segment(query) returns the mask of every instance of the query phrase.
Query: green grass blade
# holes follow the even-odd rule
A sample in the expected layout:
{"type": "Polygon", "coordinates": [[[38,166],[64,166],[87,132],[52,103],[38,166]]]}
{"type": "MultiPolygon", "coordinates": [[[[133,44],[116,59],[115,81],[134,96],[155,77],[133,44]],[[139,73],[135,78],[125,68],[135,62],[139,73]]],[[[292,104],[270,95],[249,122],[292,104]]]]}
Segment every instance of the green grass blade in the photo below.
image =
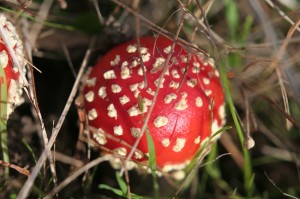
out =
{"type": "Polygon", "coordinates": [[[108,185],[104,184],[101,184],[97,187],[100,189],[104,189],[114,192],[116,195],[124,197],[124,194],[122,190],[114,188],[108,185]]]}
{"type": "MultiPolygon", "coordinates": [[[[43,21],[37,18],[25,13],[24,13],[19,14],[23,17],[24,17],[32,21],[40,23],[48,27],[60,29],[65,30],[72,31],[76,30],[76,28],[72,26],[68,25],[60,24],[52,22],[47,21],[43,21]]],[[[1,10],[9,13],[18,14],[20,13],[13,10],[3,7],[0,6],[0,10],[1,10]]]]}
{"type": "Polygon", "coordinates": [[[154,196],[155,198],[159,198],[159,186],[157,181],[156,168],[156,157],[155,148],[152,137],[149,131],[147,130],[146,129],[146,134],[148,146],[149,158],[149,166],[151,170],[153,180],[154,196]]]}
{"type": "Polygon", "coordinates": [[[231,194],[233,191],[231,187],[229,185],[222,177],[221,171],[220,168],[221,168],[220,165],[217,165],[218,161],[214,161],[218,159],[218,149],[217,144],[214,144],[209,154],[206,163],[207,161],[207,165],[205,166],[205,170],[209,176],[213,179],[214,184],[217,184],[222,190],[226,191],[227,194],[231,194]]]}
{"type": "MultiPolygon", "coordinates": [[[[221,78],[223,85],[227,102],[232,116],[243,151],[244,161],[244,188],[247,194],[248,198],[252,197],[254,188],[252,172],[252,166],[249,151],[244,148],[243,145],[244,140],[244,136],[235,108],[232,95],[231,96],[230,84],[228,79],[226,73],[225,67],[229,65],[233,67],[239,67],[242,63],[242,59],[240,55],[233,53],[229,53],[226,58],[222,61],[220,70],[221,78]]],[[[238,19],[239,19],[239,14],[238,5],[236,0],[226,0],[226,19],[229,26],[230,32],[229,39],[233,42],[238,45],[244,45],[250,33],[253,22],[253,16],[247,16],[245,21],[243,22],[242,31],[240,31],[240,27],[238,19]]]]}
{"type": "Polygon", "coordinates": [[[127,194],[128,193],[127,184],[126,183],[120,175],[120,173],[118,172],[116,172],[116,178],[119,186],[124,194],[127,194]]]}
{"type": "MultiPolygon", "coordinates": [[[[155,198],[159,198],[159,185],[157,181],[156,169],[156,155],[155,148],[152,137],[147,127],[146,132],[146,136],[147,140],[149,157],[148,161],[149,163],[149,167],[151,171],[152,175],[154,192],[154,196],[155,198]]],[[[141,96],[140,98],[139,96],[138,100],[139,104],[139,108],[143,114],[144,106],[141,96]]]]}
{"type": "Polygon", "coordinates": [[[189,165],[187,167],[186,166],[185,173],[190,173],[197,165],[198,167],[198,162],[199,158],[204,151],[208,146],[213,138],[223,132],[228,130],[232,128],[231,126],[226,126],[220,129],[211,136],[209,138],[206,142],[201,145],[200,149],[199,149],[189,165]]]}
{"type": "Polygon", "coordinates": [[[240,43],[245,44],[249,35],[251,31],[251,28],[253,24],[253,16],[249,15],[250,16],[247,16],[245,21],[243,25],[242,31],[239,39],[240,41],[240,43]]]}
{"type": "Polygon", "coordinates": [[[239,20],[238,9],[237,4],[235,0],[227,0],[225,1],[226,15],[226,20],[228,24],[229,27],[230,37],[232,39],[236,37],[238,29],[239,29],[239,20]]]}
{"type": "Polygon", "coordinates": [[[236,129],[242,149],[244,158],[244,168],[243,172],[244,178],[244,188],[247,194],[247,197],[251,197],[253,193],[253,189],[252,168],[250,156],[249,151],[243,147],[244,137],[244,136],[236,111],[233,99],[231,93],[230,84],[228,79],[226,75],[225,66],[229,65],[225,62],[224,61],[221,65],[220,70],[220,75],[221,79],[225,93],[226,100],[233,120],[235,125],[236,129]]]}
{"type": "MultiPolygon", "coordinates": [[[[122,197],[127,198],[127,193],[126,193],[119,189],[117,189],[105,184],[101,184],[97,187],[100,189],[103,189],[111,191],[117,195],[122,197]]],[[[134,199],[146,199],[147,197],[140,196],[136,194],[131,193],[131,198],[134,199]]],[[[127,188],[126,189],[127,191],[127,188]]]]}
{"type": "Polygon", "coordinates": [[[1,180],[0,182],[0,192],[4,190],[7,186],[8,182],[6,181],[2,182],[1,180]]]}
{"type": "Polygon", "coordinates": [[[25,140],[22,140],[23,143],[27,149],[31,154],[35,163],[37,162],[37,160],[32,148],[31,147],[25,140]]]}
{"type": "MultiPolygon", "coordinates": [[[[7,130],[6,128],[7,124],[6,119],[7,121],[7,90],[6,75],[4,69],[0,63],[0,103],[1,101],[0,110],[0,122],[1,144],[3,159],[4,162],[9,162],[8,146],[7,135],[7,130]]],[[[8,178],[9,176],[9,168],[7,167],[5,167],[5,178],[8,178]]]]}

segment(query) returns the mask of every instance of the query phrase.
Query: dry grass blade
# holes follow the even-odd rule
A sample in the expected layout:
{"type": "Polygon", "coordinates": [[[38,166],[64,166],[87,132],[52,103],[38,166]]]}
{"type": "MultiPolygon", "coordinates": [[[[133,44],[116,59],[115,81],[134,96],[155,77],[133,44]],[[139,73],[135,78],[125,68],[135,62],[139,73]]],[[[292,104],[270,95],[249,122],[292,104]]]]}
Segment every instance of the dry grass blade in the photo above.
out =
{"type": "Polygon", "coordinates": [[[263,153],[271,157],[273,157],[277,159],[291,162],[294,161],[297,165],[300,164],[300,159],[298,154],[294,153],[284,149],[281,149],[269,146],[265,146],[261,148],[262,152],[263,153]]]}
{"type": "MultiPolygon", "coordinates": [[[[122,2],[118,0],[110,0],[113,2],[122,7],[128,12],[133,14],[134,16],[139,17],[140,21],[147,25],[150,28],[155,32],[159,34],[163,35],[168,38],[172,40],[176,38],[173,35],[173,34],[166,30],[158,26],[140,14],[136,12],[131,8],[126,5],[122,2]]],[[[189,42],[186,41],[180,38],[179,38],[176,39],[179,46],[180,45],[188,48],[196,52],[201,52],[205,54],[205,52],[201,49],[196,47],[189,42]]]]}
{"type": "MultiPolygon", "coordinates": [[[[136,36],[138,52],[140,60],[141,60],[141,63],[143,75],[145,87],[147,87],[147,80],[145,70],[145,66],[143,61],[141,52],[140,47],[141,49],[140,38],[140,33],[141,35],[140,30],[141,26],[140,25],[140,21],[139,17],[135,17],[136,36]]],[[[139,6],[140,2],[139,0],[135,0],[133,3],[133,8],[137,11],[135,12],[139,12],[139,6]]]]}
{"type": "Polygon", "coordinates": [[[30,174],[30,172],[28,170],[13,164],[5,162],[1,160],[0,161],[0,166],[3,166],[8,167],[15,170],[24,175],[29,176],[30,174]]]}
{"type": "Polygon", "coordinates": [[[266,172],[265,171],[265,175],[267,178],[276,189],[281,192],[284,196],[295,199],[299,199],[299,197],[296,197],[286,193],[279,188],[273,180],[269,178],[266,172]]]}
{"type": "Polygon", "coordinates": [[[97,13],[99,21],[101,25],[105,24],[105,21],[100,11],[99,5],[98,4],[98,0],[92,0],[93,3],[97,13]]]}
{"type": "MultiPolygon", "coordinates": [[[[45,147],[48,143],[48,139],[46,131],[44,127],[44,124],[41,113],[39,109],[38,103],[36,99],[35,89],[29,86],[30,89],[26,92],[29,98],[31,99],[32,103],[36,110],[37,114],[42,126],[42,135],[45,147]]],[[[43,23],[34,23],[31,28],[31,30],[29,34],[29,41],[33,47],[34,47],[40,33],[43,27],[43,23]]],[[[42,20],[40,21],[44,21],[47,19],[51,6],[52,6],[53,0],[48,0],[43,2],[42,6],[41,6],[37,16],[42,20]]],[[[50,169],[53,176],[53,180],[55,185],[57,183],[57,179],[53,158],[51,152],[50,154],[49,152],[48,157],[50,165],[50,169]]]]}
{"type": "Polygon", "coordinates": [[[65,43],[63,41],[62,44],[62,48],[65,55],[66,59],[68,63],[68,65],[75,79],[77,77],[77,73],[76,72],[73,64],[71,58],[69,51],[65,43]]]}
{"type": "MultiPolygon", "coordinates": [[[[295,23],[288,15],[286,15],[284,11],[283,11],[276,5],[270,0],[265,0],[269,6],[270,6],[276,10],[277,10],[277,11],[283,18],[284,19],[292,25],[293,25],[294,27],[295,23]]],[[[299,27],[295,28],[300,32],[300,28],[299,27]]]]}
{"type": "Polygon", "coordinates": [[[53,156],[54,156],[56,161],[59,161],[65,164],[68,164],[73,166],[77,168],[82,167],[84,164],[84,162],[78,159],[76,159],[72,157],[66,155],[60,152],[56,151],[52,151],[53,156]]]}
{"type": "MultiPolygon", "coordinates": [[[[274,49],[274,53],[275,55],[269,67],[269,70],[273,70],[275,68],[279,83],[283,100],[284,106],[286,113],[290,115],[290,111],[288,99],[286,90],[283,81],[282,73],[281,69],[287,72],[287,70],[281,67],[280,63],[284,63],[284,61],[286,58],[286,50],[289,40],[291,37],[293,33],[299,25],[299,21],[295,24],[293,26],[290,30],[287,36],[280,49],[278,50],[277,46],[276,45],[278,38],[277,40],[276,32],[273,26],[269,25],[265,25],[266,23],[270,24],[269,21],[270,21],[267,16],[263,11],[261,6],[259,2],[255,0],[256,1],[250,1],[250,3],[256,11],[258,17],[261,21],[263,29],[265,33],[267,40],[270,40],[273,45],[274,49]]],[[[286,121],[286,128],[289,129],[291,128],[291,124],[287,119],[286,121]]]]}
{"type": "Polygon", "coordinates": [[[242,154],[238,148],[235,144],[232,139],[228,133],[224,133],[220,139],[220,141],[225,149],[231,154],[231,156],[235,162],[238,166],[239,168],[243,168],[244,166],[244,159],[242,154]]]}
{"type": "Polygon", "coordinates": [[[40,73],[42,73],[42,71],[35,66],[28,60],[25,58],[23,59],[26,60],[27,64],[40,73]]]}
{"type": "Polygon", "coordinates": [[[72,104],[79,86],[82,77],[85,71],[91,52],[92,47],[95,43],[95,39],[93,38],[90,45],[89,49],[87,51],[83,61],[79,72],[68,99],[60,118],[56,126],[53,130],[52,134],[49,140],[49,142],[41,155],[37,163],[28,179],[25,183],[20,192],[17,198],[20,199],[26,198],[29,194],[36,177],[37,177],[38,173],[40,169],[44,163],[48,154],[50,153],[50,149],[51,149],[56,139],[60,129],[70,108],[72,104]]]}
{"type": "Polygon", "coordinates": [[[175,194],[176,198],[177,197],[184,187],[186,183],[187,183],[189,178],[193,176],[193,175],[198,169],[199,168],[201,167],[201,163],[206,155],[208,154],[211,149],[211,144],[208,144],[203,150],[197,159],[197,163],[194,165],[193,166],[192,170],[187,174],[184,181],[180,183],[180,184],[175,194]]]}
{"type": "MultiPolygon", "coordinates": [[[[223,43],[225,42],[223,38],[209,28],[210,27],[205,24],[207,24],[207,20],[206,22],[203,22],[203,20],[200,20],[192,13],[190,11],[180,0],[177,0],[177,1],[185,12],[191,16],[196,22],[197,28],[199,29],[203,28],[210,34],[210,38],[214,38],[218,43],[223,43]]],[[[205,14],[206,14],[203,9],[200,3],[198,2],[197,1],[198,7],[202,13],[201,14],[203,15],[203,19],[206,18],[205,14]]]]}
{"type": "Polygon", "coordinates": [[[68,177],[61,183],[51,191],[48,195],[43,198],[45,199],[49,199],[51,198],[57,193],[65,187],[76,179],[76,178],[90,169],[105,161],[107,161],[114,157],[111,155],[106,155],[108,156],[100,157],[88,163],[81,168],[76,171],[68,177]]]}
{"type": "MultiPolygon", "coordinates": [[[[39,23],[37,22],[32,25],[31,30],[29,34],[29,38],[28,38],[33,48],[34,48],[39,35],[43,27],[43,23],[39,23]]],[[[53,0],[47,0],[43,2],[37,15],[37,16],[40,20],[41,21],[45,21],[47,18],[51,7],[53,3],[53,0]]]]}

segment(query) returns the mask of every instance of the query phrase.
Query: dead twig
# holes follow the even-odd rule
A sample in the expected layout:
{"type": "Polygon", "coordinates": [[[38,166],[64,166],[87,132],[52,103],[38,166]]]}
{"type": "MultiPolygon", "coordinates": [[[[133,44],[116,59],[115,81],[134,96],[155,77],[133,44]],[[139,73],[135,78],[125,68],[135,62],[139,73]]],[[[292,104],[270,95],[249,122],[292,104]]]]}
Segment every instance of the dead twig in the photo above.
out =
{"type": "Polygon", "coordinates": [[[291,198],[295,199],[299,199],[299,198],[286,193],[278,187],[274,181],[268,177],[267,173],[265,172],[264,171],[265,175],[272,185],[285,196],[291,198]]]}
{"type": "Polygon", "coordinates": [[[8,167],[15,170],[24,175],[29,176],[30,174],[30,172],[28,170],[18,166],[17,165],[2,161],[1,159],[0,161],[0,166],[3,166],[8,167]]]}
{"type": "Polygon", "coordinates": [[[68,177],[63,181],[56,187],[47,195],[43,198],[45,199],[49,199],[51,198],[61,190],[76,179],[79,176],[90,169],[105,161],[107,161],[114,157],[111,155],[107,155],[103,157],[100,157],[92,161],[85,165],[81,168],[76,171],[68,177]]]}
{"type": "Polygon", "coordinates": [[[32,173],[29,177],[20,191],[17,198],[20,199],[26,199],[29,194],[31,189],[40,169],[44,163],[48,154],[49,154],[58,134],[67,114],[72,104],[79,86],[82,77],[85,71],[91,52],[91,50],[95,42],[95,38],[93,38],[90,44],[90,46],[86,53],[79,72],[68,99],[63,111],[60,117],[56,126],[53,130],[52,134],[49,140],[49,142],[46,146],[44,150],[36,164],[36,165],[32,171],[32,173]]]}

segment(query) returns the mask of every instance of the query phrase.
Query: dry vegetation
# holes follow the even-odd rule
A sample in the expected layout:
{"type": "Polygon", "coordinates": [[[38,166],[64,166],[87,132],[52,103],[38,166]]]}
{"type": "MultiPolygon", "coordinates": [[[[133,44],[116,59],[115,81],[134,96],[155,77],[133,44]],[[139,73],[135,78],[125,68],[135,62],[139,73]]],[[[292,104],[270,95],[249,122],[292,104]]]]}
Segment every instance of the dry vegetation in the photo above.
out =
{"type": "MultiPolygon", "coordinates": [[[[300,3],[296,0],[279,1],[265,0],[240,1],[236,0],[171,0],[102,0],[78,1],[50,0],[5,0],[0,3],[1,12],[11,16],[11,20],[22,34],[26,47],[26,58],[30,63],[28,77],[30,85],[27,89],[26,102],[14,111],[7,123],[8,153],[1,152],[0,160],[8,154],[10,164],[0,161],[0,198],[123,198],[151,198],[156,197],[181,198],[297,198],[300,194],[300,130],[300,66],[299,45],[300,3]],[[225,131],[217,144],[212,147],[211,152],[198,166],[184,182],[174,182],[167,178],[158,178],[156,184],[150,175],[139,175],[135,170],[122,177],[111,168],[107,160],[113,156],[100,157],[99,152],[78,141],[79,129],[77,111],[73,103],[76,96],[82,76],[88,67],[112,47],[118,44],[146,34],[162,34],[172,39],[176,39],[185,45],[197,45],[211,54],[215,59],[221,74],[227,102],[227,126],[232,128],[225,131]],[[252,149],[247,149],[254,139],[255,145],[252,149]],[[152,187],[158,183],[158,188],[152,187]]],[[[6,146],[2,142],[1,149],[6,146]]]]}

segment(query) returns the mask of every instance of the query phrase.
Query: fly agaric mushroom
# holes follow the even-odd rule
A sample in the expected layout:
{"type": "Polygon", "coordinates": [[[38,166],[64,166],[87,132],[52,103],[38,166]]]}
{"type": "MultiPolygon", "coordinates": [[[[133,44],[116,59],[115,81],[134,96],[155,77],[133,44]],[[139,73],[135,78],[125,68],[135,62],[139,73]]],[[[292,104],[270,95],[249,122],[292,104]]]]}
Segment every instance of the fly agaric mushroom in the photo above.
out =
{"type": "MultiPolygon", "coordinates": [[[[84,106],[87,116],[88,125],[94,129],[89,131],[91,139],[99,146],[108,150],[120,157],[126,157],[129,153],[136,140],[141,134],[141,129],[144,123],[144,118],[153,102],[153,98],[158,85],[160,89],[157,96],[157,100],[152,111],[147,127],[152,137],[156,153],[156,165],[164,171],[179,170],[183,168],[189,163],[205,140],[222,127],[225,123],[224,98],[218,72],[214,66],[214,61],[200,53],[188,53],[187,49],[176,44],[172,52],[172,41],[162,36],[155,37],[149,36],[140,38],[140,49],[134,40],[117,46],[104,55],[91,70],[84,81],[82,96],[84,97],[84,106]],[[170,62],[166,64],[167,69],[159,86],[159,79],[170,53],[171,57],[170,62]],[[144,80],[146,76],[147,86],[144,80]]],[[[146,136],[143,135],[132,158],[133,161],[147,165],[148,146],[146,136]]]]}
{"type": "MultiPolygon", "coordinates": [[[[7,99],[3,99],[0,94],[1,102],[7,103],[7,107],[6,115],[7,117],[12,113],[15,106],[20,104],[23,102],[23,98],[21,97],[22,93],[22,84],[23,80],[20,77],[20,72],[25,72],[19,70],[25,70],[25,62],[23,56],[23,45],[21,40],[18,35],[14,26],[2,15],[0,15],[0,30],[1,28],[0,35],[0,65],[5,73],[0,76],[0,85],[4,85],[4,80],[6,84],[7,94],[7,99]],[[21,65],[21,68],[17,67],[21,65]]],[[[3,108],[2,105],[0,108],[3,108]]]]}

